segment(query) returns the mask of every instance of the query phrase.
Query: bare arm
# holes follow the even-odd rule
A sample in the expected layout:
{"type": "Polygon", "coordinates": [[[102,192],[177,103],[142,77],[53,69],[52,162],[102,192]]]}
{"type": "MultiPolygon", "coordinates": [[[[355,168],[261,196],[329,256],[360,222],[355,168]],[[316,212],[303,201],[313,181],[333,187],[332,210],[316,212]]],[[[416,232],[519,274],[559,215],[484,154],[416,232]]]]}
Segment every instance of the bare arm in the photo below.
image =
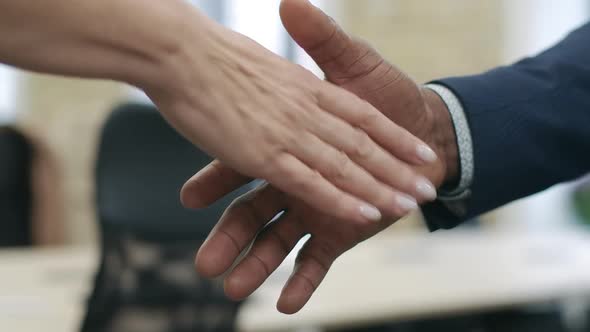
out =
{"type": "Polygon", "coordinates": [[[22,0],[0,0],[0,62],[30,70],[55,74],[123,81],[143,89],[157,105],[166,119],[191,142],[242,174],[267,180],[278,188],[341,219],[363,223],[381,219],[381,214],[398,216],[417,200],[434,199],[434,189],[426,193],[415,188],[424,181],[406,163],[422,164],[436,160],[435,153],[413,136],[390,121],[372,106],[349,92],[318,79],[307,71],[284,60],[252,41],[215,23],[182,0],[58,0],[44,1],[22,0]]]}
{"type": "MultiPolygon", "coordinates": [[[[183,27],[189,15],[187,11],[188,4],[177,0],[163,1],[115,0],[103,0],[99,1],[85,0],[76,1],[66,0],[39,1],[29,0],[12,1],[8,0],[0,0],[0,62],[30,70],[53,74],[117,80],[141,86],[164,78],[160,74],[168,71],[163,67],[171,65],[166,63],[179,51],[189,32],[183,27]]],[[[193,20],[192,24],[204,27],[209,23],[207,18],[188,8],[193,20]]]]}

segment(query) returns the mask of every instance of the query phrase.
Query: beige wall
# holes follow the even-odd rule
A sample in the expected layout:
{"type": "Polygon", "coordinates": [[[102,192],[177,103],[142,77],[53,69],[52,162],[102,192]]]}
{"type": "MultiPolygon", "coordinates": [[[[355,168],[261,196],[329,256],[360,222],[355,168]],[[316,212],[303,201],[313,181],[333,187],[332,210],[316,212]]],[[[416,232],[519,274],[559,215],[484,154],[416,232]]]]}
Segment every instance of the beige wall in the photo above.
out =
{"type": "MultiPolygon", "coordinates": [[[[425,81],[442,76],[477,72],[498,64],[502,58],[502,10],[500,1],[490,0],[444,0],[438,1],[408,0],[325,0],[329,11],[350,32],[364,38],[374,45],[390,60],[402,68],[419,81],[425,81]]],[[[60,195],[62,191],[65,199],[63,221],[66,241],[70,243],[83,243],[95,240],[95,230],[92,180],[98,133],[105,116],[115,103],[125,97],[129,91],[122,85],[109,82],[86,81],[27,74],[22,78],[21,110],[20,124],[39,137],[55,154],[63,181],[63,190],[57,189],[54,195],[60,195]]]]}
{"type": "MultiPolygon", "coordinates": [[[[501,63],[504,57],[504,16],[505,12],[502,1],[490,0],[448,0],[436,1],[414,0],[343,0],[333,1],[325,0],[327,10],[350,33],[366,40],[375,47],[389,60],[407,72],[419,82],[423,82],[442,77],[475,73],[494,67],[501,63]]],[[[415,225],[422,225],[418,217],[414,216],[406,221],[398,223],[393,229],[406,228],[415,229],[415,225]]]]}
{"type": "Polygon", "coordinates": [[[444,76],[474,73],[499,65],[503,57],[503,15],[502,2],[494,0],[448,0],[436,1],[414,0],[340,0],[338,1],[326,1],[329,10],[346,30],[370,42],[388,59],[402,68],[420,82],[444,76]]]}
{"type": "Polygon", "coordinates": [[[59,223],[63,226],[64,233],[62,237],[66,243],[92,243],[96,238],[93,199],[93,170],[99,131],[105,117],[115,104],[128,93],[124,86],[116,83],[62,78],[33,74],[23,74],[21,80],[21,87],[19,99],[20,116],[18,120],[20,126],[32,134],[48,148],[56,160],[61,186],[56,188],[54,195],[62,195],[61,203],[63,210],[59,223]]]}

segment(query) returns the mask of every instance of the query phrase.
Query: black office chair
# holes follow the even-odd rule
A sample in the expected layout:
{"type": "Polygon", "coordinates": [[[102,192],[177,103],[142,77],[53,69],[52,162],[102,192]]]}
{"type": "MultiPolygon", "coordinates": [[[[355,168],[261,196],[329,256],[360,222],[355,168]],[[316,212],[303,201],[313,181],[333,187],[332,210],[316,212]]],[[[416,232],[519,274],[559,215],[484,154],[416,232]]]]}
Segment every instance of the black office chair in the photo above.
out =
{"type": "Polygon", "coordinates": [[[31,204],[32,200],[31,183],[31,171],[32,149],[30,142],[19,132],[11,128],[4,127],[0,129],[0,247],[28,246],[32,243],[31,220],[31,204]]]}
{"type": "Polygon", "coordinates": [[[163,119],[153,106],[130,104],[118,108],[112,113],[103,130],[96,171],[97,206],[102,242],[102,260],[95,282],[95,289],[89,301],[87,314],[82,327],[83,332],[107,331],[112,332],[140,332],[232,331],[239,304],[226,300],[220,284],[199,278],[194,269],[194,254],[226,207],[239,193],[234,194],[210,208],[200,211],[186,211],[179,202],[179,189],[187,178],[212,160],[179,136],[163,119]]]}

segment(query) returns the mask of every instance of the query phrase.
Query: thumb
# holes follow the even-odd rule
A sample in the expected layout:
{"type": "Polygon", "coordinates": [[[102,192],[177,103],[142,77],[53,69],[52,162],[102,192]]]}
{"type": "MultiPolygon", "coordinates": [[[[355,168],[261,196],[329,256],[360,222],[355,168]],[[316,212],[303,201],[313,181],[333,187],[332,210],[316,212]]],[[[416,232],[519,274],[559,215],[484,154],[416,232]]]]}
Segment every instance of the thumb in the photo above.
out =
{"type": "Polygon", "coordinates": [[[372,72],[384,62],[381,56],[365,42],[352,38],[330,17],[307,0],[282,0],[280,8],[280,13],[283,24],[290,35],[312,58],[324,72],[327,79],[335,83],[346,83],[342,80],[364,76],[372,72]]]}

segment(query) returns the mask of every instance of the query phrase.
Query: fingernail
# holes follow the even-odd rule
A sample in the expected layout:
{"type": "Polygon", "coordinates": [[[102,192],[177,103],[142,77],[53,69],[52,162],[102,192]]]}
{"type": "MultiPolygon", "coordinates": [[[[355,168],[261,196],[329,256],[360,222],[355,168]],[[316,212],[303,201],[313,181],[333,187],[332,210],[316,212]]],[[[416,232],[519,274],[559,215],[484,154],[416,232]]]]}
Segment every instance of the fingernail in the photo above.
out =
{"type": "Polygon", "coordinates": [[[416,200],[413,197],[405,195],[399,195],[397,198],[397,203],[398,207],[402,209],[405,213],[410,212],[418,209],[418,204],[416,200]]]}
{"type": "Polygon", "coordinates": [[[380,221],[382,217],[381,213],[380,212],[376,207],[369,205],[361,205],[360,210],[361,215],[371,221],[380,221]]]}
{"type": "Polygon", "coordinates": [[[428,179],[424,178],[420,178],[417,182],[416,185],[416,189],[418,193],[419,194],[425,199],[431,201],[436,199],[437,197],[437,192],[434,186],[428,179]]]}
{"type": "Polygon", "coordinates": [[[422,144],[417,146],[417,154],[420,159],[426,162],[430,163],[436,161],[438,158],[436,154],[429,146],[422,144]]]}

